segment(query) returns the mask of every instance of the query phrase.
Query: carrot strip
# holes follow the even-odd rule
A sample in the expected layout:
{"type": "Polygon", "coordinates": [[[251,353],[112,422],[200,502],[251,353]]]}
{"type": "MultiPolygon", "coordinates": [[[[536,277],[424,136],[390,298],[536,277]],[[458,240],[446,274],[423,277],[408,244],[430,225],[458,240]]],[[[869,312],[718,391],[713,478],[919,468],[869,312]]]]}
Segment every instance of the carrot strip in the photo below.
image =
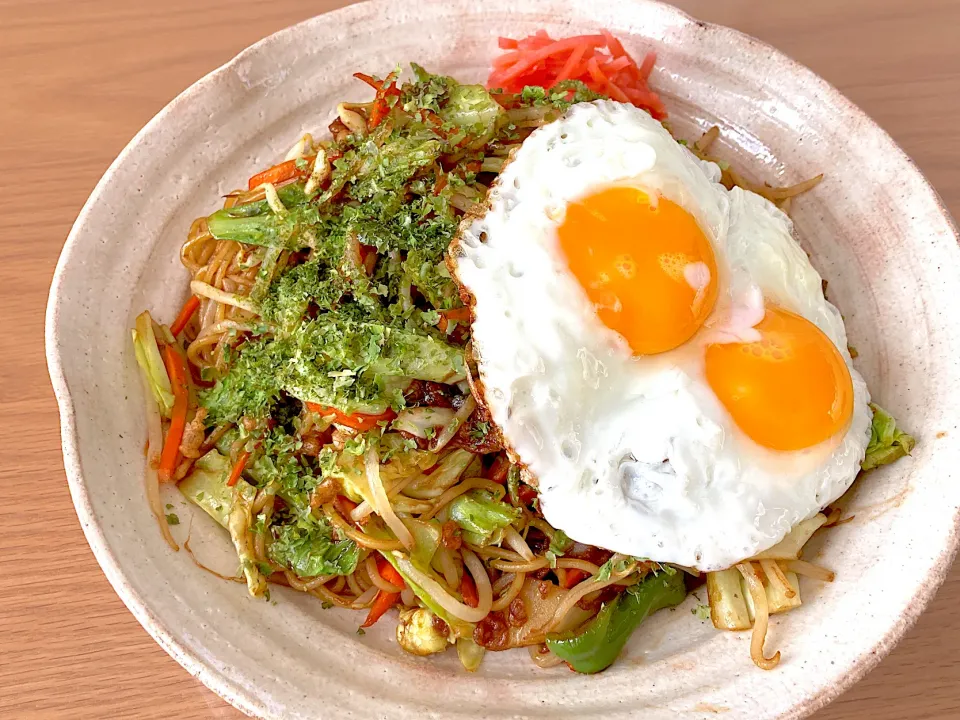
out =
{"type": "Polygon", "coordinates": [[[252,190],[262,184],[269,183],[276,185],[296,177],[300,172],[295,160],[289,160],[276,165],[251,177],[248,182],[248,189],[252,190]]]}
{"type": "Polygon", "coordinates": [[[391,584],[402,589],[406,587],[406,583],[401,575],[388,560],[381,556],[376,559],[376,563],[377,571],[382,579],[391,584]]]}
{"type": "Polygon", "coordinates": [[[443,310],[439,311],[441,315],[445,317],[448,321],[465,322],[470,321],[470,310],[467,306],[458,308],[443,310]]]}
{"type": "Polygon", "coordinates": [[[587,49],[585,45],[574,49],[568,58],[557,77],[557,83],[562,82],[575,77],[581,73],[580,64],[587,49]]]}
{"type": "Polygon", "coordinates": [[[305,405],[312,411],[324,416],[334,415],[334,422],[361,431],[369,430],[376,426],[379,422],[388,421],[396,417],[396,413],[390,408],[379,414],[346,414],[332,407],[309,402],[305,405]]]}
{"type": "MultiPolygon", "coordinates": [[[[400,598],[400,593],[390,593],[383,590],[379,591],[366,619],[361,627],[368,628],[377,622],[389,609],[395,605],[400,598]]],[[[381,578],[396,587],[405,588],[406,584],[399,572],[382,556],[377,558],[376,563],[377,571],[381,578]]]]}
{"type": "Polygon", "coordinates": [[[388,99],[390,97],[400,97],[400,91],[396,84],[396,73],[391,72],[383,82],[378,90],[368,121],[368,126],[371,130],[377,127],[389,113],[391,109],[388,99]]]}
{"type": "Polygon", "coordinates": [[[357,72],[352,75],[356,78],[364,82],[376,90],[380,90],[382,86],[382,81],[376,81],[372,76],[359,72],[357,72]]]}
{"type": "MultiPolygon", "coordinates": [[[[539,86],[550,89],[560,82],[575,79],[583,82],[593,90],[620,102],[631,103],[650,112],[657,119],[665,119],[666,109],[658,95],[648,87],[647,82],[656,60],[656,53],[647,53],[639,67],[620,41],[607,30],[602,30],[600,35],[586,35],[555,40],[541,31],[522,39],[504,43],[500,48],[509,51],[494,59],[487,85],[491,88],[500,88],[506,93],[517,93],[525,86],[539,86]]],[[[507,96],[498,100],[505,108],[516,107],[516,101],[507,96]]]]}
{"type": "Polygon", "coordinates": [[[387,611],[395,605],[400,598],[400,593],[390,593],[380,590],[378,593],[374,602],[370,609],[367,617],[360,627],[364,628],[368,628],[375,624],[387,611]]]}
{"type": "Polygon", "coordinates": [[[614,60],[604,63],[600,68],[601,70],[608,78],[630,66],[631,62],[629,58],[624,55],[614,60]]]}
{"type": "Polygon", "coordinates": [[[173,477],[180,451],[179,450],[186,424],[189,396],[187,374],[184,359],[171,345],[165,345],[164,350],[164,360],[174,396],[174,402],[171,414],[171,420],[161,453],[158,469],[159,479],[163,482],[171,482],[173,477]]]}
{"type": "Polygon", "coordinates": [[[601,29],[600,32],[604,37],[608,48],[614,58],[619,58],[625,56],[629,57],[620,41],[607,29],[601,29]]]}
{"type": "Polygon", "coordinates": [[[192,317],[200,307],[200,299],[193,294],[185,303],[174,322],[170,327],[171,333],[175,336],[179,335],[184,329],[192,317]]]}
{"type": "Polygon", "coordinates": [[[510,467],[510,462],[505,455],[500,454],[494,461],[489,470],[489,479],[493,482],[503,485],[506,482],[510,467]]]}
{"type": "Polygon", "coordinates": [[[564,589],[571,589],[585,578],[589,574],[576,568],[566,569],[566,574],[565,581],[563,585],[564,589]]]}
{"type": "Polygon", "coordinates": [[[518,77],[526,70],[531,68],[541,61],[549,57],[575,48],[581,45],[585,45],[592,49],[604,43],[603,35],[575,37],[557,41],[527,55],[523,60],[519,62],[504,75],[503,80],[508,81],[518,77]]]}
{"type": "Polygon", "coordinates": [[[522,505],[528,505],[534,501],[538,496],[537,491],[529,485],[523,484],[518,491],[518,498],[522,505]]]}
{"type": "Polygon", "coordinates": [[[470,321],[470,310],[466,307],[452,309],[439,311],[440,317],[437,326],[442,332],[446,332],[450,322],[456,322],[465,323],[470,321]]]}
{"type": "Polygon", "coordinates": [[[600,70],[596,57],[594,56],[587,62],[587,70],[594,81],[600,86],[606,89],[609,95],[613,98],[621,102],[628,103],[630,98],[618,87],[611,82],[600,70]]]}
{"type": "Polygon", "coordinates": [[[646,83],[653,68],[656,62],[656,53],[652,51],[647,53],[638,69],[638,73],[642,81],[646,83]]]}
{"type": "Polygon", "coordinates": [[[477,589],[473,579],[468,572],[464,571],[462,577],[460,587],[460,592],[463,598],[464,603],[470,607],[476,608],[479,604],[479,598],[477,589]]]}
{"type": "Polygon", "coordinates": [[[523,51],[518,50],[506,53],[494,59],[492,66],[496,69],[504,69],[515,63],[517,61],[523,56],[523,51]]]}
{"type": "Polygon", "coordinates": [[[232,469],[226,484],[229,488],[235,486],[239,480],[249,460],[251,453],[247,451],[242,451],[232,469]]]}
{"type": "Polygon", "coordinates": [[[504,37],[498,37],[498,48],[506,50],[513,50],[518,48],[518,41],[516,40],[504,37]]]}
{"type": "Polygon", "coordinates": [[[349,522],[351,518],[352,511],[359,505],[343,495],[338,495],[333,502],[334,507],[340,515],[349,522]]]}

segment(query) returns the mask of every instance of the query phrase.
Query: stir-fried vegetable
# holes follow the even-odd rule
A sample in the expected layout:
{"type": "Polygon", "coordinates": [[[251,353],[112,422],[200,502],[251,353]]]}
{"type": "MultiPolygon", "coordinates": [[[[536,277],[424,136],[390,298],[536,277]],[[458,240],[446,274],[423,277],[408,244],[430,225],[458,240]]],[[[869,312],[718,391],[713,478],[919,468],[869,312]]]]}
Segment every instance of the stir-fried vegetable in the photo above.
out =
{"type": "Polygon", "coordinates": [[[474,490],[456,499],[450,506],[449,515],[463,530],[463,537],[469,543],[481,546],[499,542],[502,537],[504,529],[520,517],[522,511],[506,503],[496,500],[489,491],[474,490]]]}
{"type": "Polygon", "coordinates": [[[896,421],[890,414],[876,404],[871,404],[871,408],[874,412],[871,429],[871,438],[861,465],[865,471],[891,463],[900,458],[910,454],[915,444],[915,439],[898,428],[896,421]]]}
{"type": "Polygon", "coordinates": [[[256,556],[249,542],[248,531],[252,505],[257,489],[242,480],[232,489],[226,483],[230,468],[229,460],[213,449],[196,461],[191,472],[178,486],[180,491],[186,498],[200,507],[228,531],[237,553],[250,593],[258,597],[266,590],[266,582],[260,570],[256,556]]]}
{"type": "Polygon", "coordinates": [[[752,626],[752,621],[749,615],[746,602],[747,592],[744,587],[741,573],[735,568],[707,574],[707,589],[709,600],[711,619],[715,628],[729,630],[746,630],[752,626]]]}
{"type": "Polygon", "coordinates": [[[305,515],[292,522],[274,527],[272,543],[269,545],[268,554],[271,560],[294,571],[300,577],[315,577],[321,575],[347,575],[355,570],[359,557],[359,549],[355,542],[349,539],[334,540],[331,527],[325,520],[316,518],[312,515],[305,515]]]}
{"type": "Polygon", "coordinates": [[[175,336],[179,335],[199,309],[200,305],[199,297],[191,295],[185,303],[183,307],[174,322],[170,327],[171,334],[175,336]]]}
{"type": "Polygon", "coordinates": [[[682,573],[674,571],[649,576],[617,597],[602,609],[598,615],[579,631],[548,636],[547,645],[551,652],[568,663],[573,670],[584,673],[597,673],[609,667],[617,658],[634,630],[652,613],[663,608],[676,606],[687,597],[682,573]]]}
{"type": "Polygon", "coordinates": [[[316,208],[306,202],[302,184],[291,184],[276,191],[279,200],[286,210],[283,214],[276,213],[267,200],[226,208],[212,214],[206,222],[213,237],[252,245],[284,248],[294,250],[309,246],[313,240],[308,229],[320,220],[316,208]]]}
{"type": "Polygon", "coordinates": [[[384,555],[403,578],[407,585],[426,608],[445,621],[456,637],[470,637],[473,632],[473,626],[448,612],[436,597],[443,594],[439,576],[431,568],[418,568],[409,557],[399,552],[389,552],[384,555]]]}
{"type": "MultiPolygon", "coordinates": [[[[392,607],[400,600],[401,592],[390,592],[380,589],[367,617],[361,627],[366,628],[374,624],[392,607]]],[[[378,557],[376,563],[377,572],[383,580],[401,589],[405,588],[406,584],[398,571],[384,557],[378,557]]],[[[400,637],[400,632],[398,628],[398,641],[400,637]]]]}
{"type": "Polygon", "coordinates": [[[308,157],[298,164],[297,159],[287,160],[251,177],[248,182],[248,186],[251,191],[264,184],[279,185],[295,178],[310,175],[306,167],[316,158],[308,157]]]}
{"type": "Polygon", "coordinates": [[[827,518],[823,513],[819,513],[814,516],[797,524],[778,544],[754,556],[752,560],[773,559],[783,560],[799,558],[802,549],[816,531],[826,523],[827,518]]]}
{"type": "Polygon", "coordinates": [[[180,455],[180,446],[187,420],[187,415],[189,411],[189,395],[188,374],[185,361],[178,350],[171,345],[166,345],[164,349],[164,362],[173,392],[174,401],[170,416],[171,422],[167,432],[158,467],[158,472],[161,482],[172,482],[177,461],[180,455]]]}
{"type": "Polygon", "coordinates": [[[226,484],[228,487],[232,487],[237,484],[243,473],[250,458],[251,454],[249,451],[243,450],[238,456],[236,461],[233,466],[226,484]]]}
{"type": "Polygon", "coordinates": [[[230,488],[225,481],[230,471],[230,461],[215,449],[209,451],[195,462],[191,473],[178,484],[179,491],[189,500],[202,509],[223,527],[227,527],[229,514],[233,507],[236,495],[242,495],[252,502],[257,490],[244,480],[240,480],[234,489],[230,488]]]}
{"type": "Polygon", "coordinates": [[[153,328],[153,320],[148,312],[143,312],[136,319],[135,328],[132,332],[136,359],[148,381],[151,392],[158,406],[162,416],[169,418],[174,404],[174,395],[153,328]]]}
{"type": "Polygon", "coordinates": [[[456,640],[456,645],[458,656],[464,668],[468,671],[473,672],[478,669],[484,657],[486,650],[471,638],[462,637],[456,640]]]}
{"type": "Polygon", "coordinates": [[[541,86],[548,90],[563,91],[565,83],[575,80],[584,82],[593,90],[620,102],[631,103],[648,111],[657,119],[666,118],[666,110],[658,95],[649,88],[648,79],[656,60],[655,53],[648,53],[639,66],[614,36],[605,30],[596,35],[584,35],[555,40],[542,30],[521,40],[500,37],[500,47],[507,51],[493,61],[494,68],[488,79],[488,86],[518,92],[529,86],[541,86]]]}
{"type": "Polygon", "coordinates": [[[457,84],[450,89],[447,102],[438,114],[443,123],[454,126],[469,139],[469,147],[481,147],[492,138],[500,127],[508,123],[505,111],[490,95],[485,89],[476,85],[461,85],[457,84]]]}
{"type": "Polygon", "coordinates": [[[412,654],[423,656],[441,652],[447,649],[451,640],[448,632],[442,632],[435,621],[436,616],[426,607],[402,611],[396,633],[398,643],[403,649],[412,654]]]}
{"type": "MultiPolygon", "coordinates": [[[[377,93],[369,103],[340,103],[328,140],[305,134],[283,161],[250,177],[247,190],[228,194],[224,208],[194,222],[180,256],[193,275],[190,296],[169,330],[144,314],[137,318],[133,344],[150,402],[149,497],[152,512],[162,520],[158,478],[179,481],[180,490],[228,531],[250,594],[267,597],[267,580],[277,580],[339,606],[366,610],[366,628],[399,606],[398,645],[415,654],[433,654],[454,645],[466,670],[476,670],[486,650],[530,646],[537,664],[564,661],[580,672],[598,672],[615,660],[631,633],[650,613],[683,600],[683,575],[670,568],[623,589],[652,564],[581,545],[548,525],[539,509],[534,479],[521,474],[484,405],[481,376],[468,368],[471,314],[446,266],[446,252],[464,215],[479,210],[490,184],[525,136],[575,103],[610,96],[660,112],[659,100],[645,87],[653,57],[637,66],[616,39],[605,33],[556,41],[543,34],[503,44],[510,52],[498,61],[497,75],[517,93],[462,84],[413,65],[413,81],[356,74],[377,93]]],[[[759,666],[772,668],[778,659],[762,656],[767,616],[800,605],[798,574],[830,581],[832,574],[800,559],[801,547],[827,519],[821,514],[798,525],[779,545],[707,580],[715,624],[754,629],[751,653],[759,666]]],[[[910,452],[914,441],[876,407],[865,470],[910,452]]]]}
{"type": "Polygon", "coordinates": [[[248,344],[228,373],[201,398],[213,421],[234,421],[243,415],[265,415],[284,392],[316,405],[335,408],[343,415],[383,415],[391,405],[403,403],[400,387],[389,382],[392,377],[439,382],[457,382],[463,378],[463,353],[460,348],[437,338],[373,323],[359,323],[335,312],[303,324],[295,335],[282,339],[266,339],[248,344]]]}

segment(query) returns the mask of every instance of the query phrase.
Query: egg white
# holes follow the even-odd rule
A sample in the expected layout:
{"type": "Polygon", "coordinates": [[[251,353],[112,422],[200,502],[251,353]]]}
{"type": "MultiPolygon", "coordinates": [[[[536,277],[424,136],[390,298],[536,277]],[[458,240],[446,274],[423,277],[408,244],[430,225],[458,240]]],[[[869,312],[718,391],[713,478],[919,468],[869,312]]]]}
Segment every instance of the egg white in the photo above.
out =
{"type": "Polygon", "coordinates": [[[474,298],[473,340],[487,405],[510,448],[538,481],[542,511],[547,521],[574,539],[622,553],[709,570],[723,569],[777,543],[792,527],[841,495],[855,479],[868,442],[871,417],[867,387],[851,363],[841,314],[824,298],[820,277],[794,239],[790,219],[765,199],[737,188],[728,192],[719,182],[720,168],[693,156],[645,112],[616,102],[599,101],[573,106],[562,118],[534,132],[522,145],[491,191],[485,216],[465,224],[451,256],[452,272],[474,298]],[[568,203],[609,185],[629,185],[672,200],[693,215],[712,244],[717,260],[720,288],[716,308],[698,335],[674,351],[653,356],[633,358],[624,338],[601,323],[585,293],[567,267],[555,234],[568,203]],[[813,322],[835,343],[850,370],[855,395],[852,424],[842,436],[800,452],[778,453],[762,448],[740,432],[703,377],[703,350],[708,342],[756,339],[753,325],[763,317],[764,298],[813,322]]]}

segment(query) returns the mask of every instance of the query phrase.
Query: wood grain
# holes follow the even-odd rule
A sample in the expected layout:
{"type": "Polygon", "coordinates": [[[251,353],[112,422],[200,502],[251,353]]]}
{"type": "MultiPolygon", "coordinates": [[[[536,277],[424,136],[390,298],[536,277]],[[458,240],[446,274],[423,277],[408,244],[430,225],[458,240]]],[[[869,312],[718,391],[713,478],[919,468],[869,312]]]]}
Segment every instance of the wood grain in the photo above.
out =
{"type": "MultiPolygon", "coordinates": [[[[285,26],[342,4],[336,0],[166,0],[160,3],[119,0],[0,0],[0,199],[0,339],[0,676],[0,718],[235,718],[240,714],[199,684],[154,644],[113,593],[85,543],[70,501],[59,451],[58,417],[43,358],[43,314],[49,283],[62,243],[77,212],[107,165],[142,125],[182,89],[254,41],[285,26]]],[[[734,26],[775,45],[832,82],[882,124],[918,163],[956,216],[960,216],[960,138],[955,129],[960,107],[960,48],[955,41],[960,5],[952,0],[876,0],[791,2],[683,0],[676,3],[702,19],[734,26]]],[[[960,571],[954,571],[925,616],[890,657],[853,690],[818,715],[818,720],[952,718],[960,714],[960,571]]]]}

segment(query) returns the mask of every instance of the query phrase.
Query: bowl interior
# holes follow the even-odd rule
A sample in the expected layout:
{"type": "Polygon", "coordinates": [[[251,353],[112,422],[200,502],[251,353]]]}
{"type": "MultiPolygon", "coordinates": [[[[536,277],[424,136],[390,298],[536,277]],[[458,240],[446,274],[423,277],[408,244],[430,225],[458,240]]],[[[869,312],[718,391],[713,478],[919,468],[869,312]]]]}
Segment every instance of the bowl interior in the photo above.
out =
{"type": "MultiPolygon", "coordinates": [[[[651,2],[554,0],[528,4],[494,0],[482,4],[458,0],[446,3],[371,3],[316,18],[264,40],[181,95],[137,136],[101,182],[76,223],[57,272],[48,316],[48,354],[62,412],[66,466],[82,524],[104,570],[132,611],[164,648],[221,695],[253,715],[293,718],[321,714],[367,717],[386,711],[395,717],[626,715],[707,717],[725,709],[759,718],[803,715],[821,706],[874,664],[907,628],[942,578],[953,552],[960,487],[952,478],[960,461],[954,408],[960,405],[959,340],[948,319],[959,290],[957,236],[934,193],[890,138],[825,83],[770,48],[733,31],[697,23],[670,7],[651,2]],[[839,573],[834,584],[803,583],[803,608],[773,620],[768,642],[785,653],[779,669],[764,674],[749,663],[749,635],[718,632],[690,612],[707,599],[703,590],[676,611],[657,614],[636,634],[622,660],[598,677],[535,669],[523,651],[489,656],[478,674],[463,674],[454,654],[422,659],[402,654],[385,622],[361,638],[356,633],[359,614],[322,609],[316,599],[278,587],[269,602],[251,599],[242,585],[220,581],[162,542],[146,503],[143,486],[143,399],[128,334],[135,315],[146,308],[169,323],[186,294],[188,278],[177,255],[192,218],[210,212],[227,192],[282,156],[304,130],[322,134],[338,101],[366,99],[367,91],[350,77],[356,70],[381,74],[410,60],[464,80],[483,80],[499,35],[522,36],[543,27],[556,36],[610,27],[636,56],[655,48],[659,62],[652,81],[666,99],[677,134],[693,139],[713,123],[721,126],[724,157],[754,179],[787,184],[825,171],[825,182],[792,206],[799,237],[829,285],[828,297],[843,311],[859,367],[875,396],[920,440],[914,457],[862,478],[844,500],[856,519],[819,537],[813,556],[839,573]]],[[[181,519],[181,537],[209,538],[210,564],[229,541],[171,494],[181,519]]]]}

